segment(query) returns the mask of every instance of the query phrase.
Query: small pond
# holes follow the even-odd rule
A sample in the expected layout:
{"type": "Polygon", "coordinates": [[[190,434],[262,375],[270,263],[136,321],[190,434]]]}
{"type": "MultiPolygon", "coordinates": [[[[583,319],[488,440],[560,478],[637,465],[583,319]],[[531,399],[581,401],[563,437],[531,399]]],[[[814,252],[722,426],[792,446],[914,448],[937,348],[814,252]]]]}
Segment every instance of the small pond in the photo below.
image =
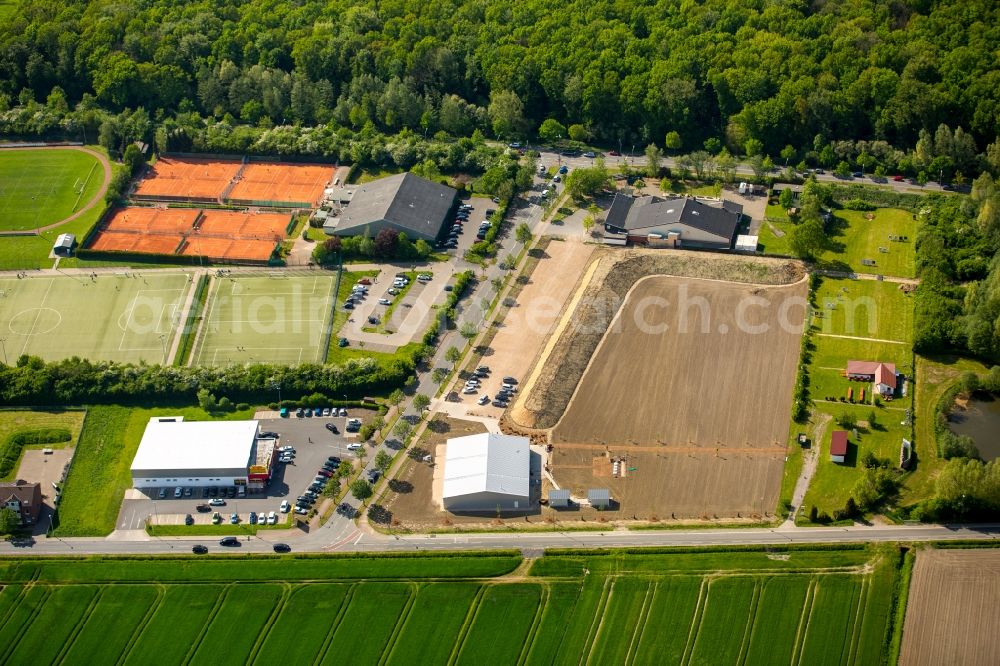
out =
{"type": "Polygon", "coordinates": [[[958,435],[966,435],[972,438],[983,460],[989,461],[1000,458],[1000,400],[994,399],[984,400],[974,399],[969,401],[967,409],[963,410],[958,408],[954,409],[949,417],[949,427],[952,432],[958,435]]]}

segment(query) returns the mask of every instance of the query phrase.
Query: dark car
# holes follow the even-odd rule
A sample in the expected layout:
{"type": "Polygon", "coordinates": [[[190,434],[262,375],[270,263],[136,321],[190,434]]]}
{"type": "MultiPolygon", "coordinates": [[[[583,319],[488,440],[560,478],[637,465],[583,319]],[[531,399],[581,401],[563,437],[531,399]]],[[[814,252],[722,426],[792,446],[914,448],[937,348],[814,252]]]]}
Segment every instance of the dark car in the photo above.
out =
{"type": "Polygon", "coordinates": [[[863,177],[863,173],[858,171],[856,172],[852,172],[851,175],[854,178],[861,178],[863,177]]]}
{"type": "Polygon", "coordinates": [[[291,548],[288,544],[282,543],[274,543],[273,548],[274,552],[279,553],[286,553],[291,552],[291,548]]]}
{"type": "Polygon", "coordinates": [[[220,539],[219,544],[223,546],[232,547],[239,545],[239,541],[237,537],[233,536],[227,536],[220,539]]]}
{"type": "Polygon", "coordinates": [[[341,460],[339,457],[335,456],[329,456],[327,462],[332,463],[336,465],[340,464],[341,460]]]}
{"type": "Polygon", "coordinates": [[[197,512],[202,513],[208,512],[212,510],[211,509],[208,505],[204,504],[200,504],[196,506],[196,508],[197,512]]]}
{"type": "Polygon", "coordinates": [[[249,524],[254,525],[258,524],[258,518],[256,512],[252,511],[249,514],[249,524]]]}
{"type": "Polygon", "coordinates": [[[476,372],[479,373],[487,373],[491,372],[491,370],[489,366],[488,366],[482,365],[484,366],[479,366],[476,368],[476,372]]]}
{"type": "Polygon", "coordinates": [[[376,325],[380,323],[380,321],[378,317],[374,316],[369,316],[367,321],[371,324],[376,325]]]}
{"type": "Polygon", "coordinates": [[[279,438],[279,433],[271,431],[261,432],[260,438],[266,438],[275,439],[279,438]]]}
{"type": "Polygon", "coordinates": [[[511,376],[507,376],[503,378],[503,383],[512,384],[517,384],[518,380],[515,378],[511,376]]]}
{"type": "Polygon", "coordinates": [[[192,516],[190,514],[186,514],[185,519],[185,525],[189,526],[194,524],[194,520],[192,516]]]}
{"type": "Polygon", "coordinates": [[[325,424],[326,429],[330,431],[335,434],[339,433],[338,429],[335,424],[329,422],[325,424]]]}
{"type": "Polygon", "coordinates": [[[317,471],[317,475],[326,477],[327,478],[331,478],[334,474],[330,471],[325,469],[321,469],[317,471]]]}
{"type": "Polygon", "coordinates": [[[219,492],[219,491],[218,487],[214,486],[213,485],[210,489],[210,496],[214,498],[218,496],[219,492]]]}
{"type": "Polygon", "coordinates": [[[308,496],[301,496],[296,499],[297,504],[305,506],[311,505],[317,501],[313,498],[308,496]]]}
{"type": "Polygon", "coordinates": [[[234,498],[236,495],[236,490],[235,486],[231,486],[226,489],[227,495],[230,498],[234,498]]]}
{"type": "Polygon", "coordinates": [[[208,549],[206,546],[199,544],[192,546],[192,553],[197,554],[204,554],[208,553],[208,549]]]}
{"type": "Polygon", "coordinates": [[[954,186],[950,184],[944,184],[943,186],[942,184],[942,189],[946,191],[951,191],[956,190],[954,186]]]}
{"type": "Polygon", "coordinates": [[[354,306],[352,302],[346,302],[343,306],[344,309],[349,310],[354,309],[354,306]]]}
{"type": "Polygon", "coordinates": [[[507,407],[507,403],[503,401],[497,400],[492,401],[492,406],[500,408],[505,408],[507,407]]]}
{"type": "Polygon", "coordinates": [[[453,291],[453,286],[449,284],[444,286],[444,291],[449,292],[453,291]]]}
{"type": "Polygon", "coordinates": [[[209,488],[207,487],[203,487],[202,490],[202,495],[201,493],[202,498],[208,498],[209,496],[209,488]]]}
{"type": "Polygon", "coordinates": [[[377,482],[381,475],[381,472],[377,469],[373,469],[368,471],[367,476],[368,481],[373,484],[377,482]]]}

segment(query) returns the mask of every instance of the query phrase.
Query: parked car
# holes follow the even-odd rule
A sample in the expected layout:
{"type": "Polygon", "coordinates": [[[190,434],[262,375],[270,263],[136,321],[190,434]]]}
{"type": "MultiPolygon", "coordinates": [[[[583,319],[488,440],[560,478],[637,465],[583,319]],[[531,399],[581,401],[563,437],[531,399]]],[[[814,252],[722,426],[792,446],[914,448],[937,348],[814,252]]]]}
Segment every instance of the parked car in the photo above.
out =
{"type": "Polygon", "coordinates": [[[621,154],[619,151],[615,150],[611,150],[607,153],[611,156],[620,156],[621,154]]]}
{"type": "Polygon", "coordinates": [[[378,304],[387,306],[391,305],[392,301],[390,299],[386,298],[382,298],[378,300],[378,304]]]}
{"type": "Polygon", "coordinates": [[[158,498],[163,500],[166,496],[166,489],[162,488],[160,488],[158,492],[158,498]]]}
{"type": "Polygon", "coordinates": [[[338,414],[338,415],[342,417],[346,417],[348,414],[347,409],[343,407],[339,409],[338,414]]]}
{"type": "Polygon", "coordinates": [[[465,394],[474,394],[478,392],[478,388],[474,386],[467,386],[463,389],[462,393],[465,394]]]}
{"type": "Polygon", "coordinates": [[[500,408],[505,408],[507,407],[507,403],[503,401],[497,400],[492,401],[492,406],[500,408]]]}
{"type": "Polygon", "coordinates": [[[226,488],[226,493],[229,498],[234,498],[236,495],[236,487],[234,486],[230,486],[226,488]]]}
{"type": "Polygon", "coordinates": [[[215,524],[219,524],[222,522],[222,518],[220,513],[218,512],[214,512],[212,519],[212,523],[215,524]]]}
{"type": "Polygon", "coordinates": [[[372,284],[370,279],[366,277],[359,279],[357,283],[359,285],[365,286],[370,285],[372,284]]]}
{"type": "Polygon", "coordinates": [[[373,325],[376,325],[380,323],[380,321],[378,317],[374,316],[369,316],[367,322],[373,325]]]}
{"type": "Polygon", "coordinates": [[[892,179],[896,182],[902,182],[904,179],[902,175],[894,175],[892,179]]]}
{"type": "Polygon", "coordinates": [[[567,174],[569,170],[568,166],[564,165],[563,165],[559,168],[558,173],[562,175],[563,175],[567,174]]]}
{"type": "Polygon", "coordinates": [[[291,552],[291,548],[288,544],[282,543],[274,543],[273,548],[274,552],[279,553],[286,553],[291,552]]]}
{"type": "Polygon", "coordinates": [[[341,461],[340,457],[335,456],[332,456],[328,457],[327,462],[332,464],[335,465],[339,465],[341,461]]]}
{"type": "Polygon", "coordinates": [[[277,515],[274,511],[268,512],[267,524],[272,525],[277,524],[277,515]]]}
{"type": "Polygon", "coordinates": [[[184,496],[187,497],[191,497],[192,495],[192,488],[188,487],[184,488],[184,496]]]}
{"type": "Polygon", "coordinates": [[[183,488],[181,487],[176,487],[174,491],[174,497],[177,498],[181,498],[183,494],[183,488]]]}
{"type": "Polygon", "coordinates": [[[194,524],[194,520],[192,516],[190,514],[186,514],[185,517],[185,525],[189,526],[194,524]]]}
{"type": "Polygon", "coordinates": [[[503,382],[509,384],[517,384],[518,380],[514,377],[510,376],[506,376],[503,378],[503,382]]]}
{"type": "Polygon", "coordinates": [[[227,536],[220,539],[219,544],[223,546],[230,547],[238,546],[239,542],[238,538],[234,536],[227,536]]]}
{"type": "Polygon", "coordinates": [[[335,424],[331,423],[327,423],[325,426],[328,430],[335,434],[339,434],[339,431],[335,424]]]}
{"type": "Polygon", "coordinates": [[[235,513],[231,513],[229,522],[234,525],[239,523],[239,518],[238,514],[234,512],[235,513]]]}
{"type": "Polygon", "coordinates": [[[252,511],[249,513],[248,520],[249,524],[253,525],[257,525],[258,519],[256,512],[252,511]]]}
{"type": "Polygon", "coordinates": [[[363,446],[360,444],[355,442],[347,445],[347,450],[352,451],[360,450],[363,446]]]}
{"type": "Polygon", "coordinates": [[[595,153],[591,151],[588,151],[583,153],[583,157],[592,159],[596,157],[595,153]]]}
{"type": "MultiPolygon", "coordinates": [[[[342,306],[345,310],[349,310],[354,309],[354,305],[353,302],[344,302],[346,303],[342,306]]],[[[301,414],[297,412],[297,416],[301,416],[301,414]]],[[[303,410],[299,410],[300,413],[303,410]]]]}
{"type": "Polygon", "coordinates": [[[489,366],[481,365],[476,368],[476,372],[483,373],[487,373],[491,372],[491,370],[489,366]]]}
{"type": "Polygon", "coordinates": [[[280,452],[289,452],[293,453],[296,451],[295,448],[289,445],[285,445],[278,448],[279,453],[280,452]]]}
{"type": "Polygon", "coordinates": [[[377,469],[372,469],[367,471],[367,479],[369,483],[373,484],[377,482],[381,475],[381,472],[377,469]]]}
{"type": "Polygon", "coordinates": [[[304,414],[304,409],[300,408],[296,410],[296,417],[301,418],[304,414]]]}
{"type": "Polygon", "coordinates": [[[476,401],[480,405],[484,405],[490,402],[490,397],[487,395],[483,395],[476,401]]]}
{"type": "Polygon", "coordinates": [[[204,498],[208,498],[209,494],[209,488],[207,487],[202,487],[201,497],[204,499],[204,498]]]}
{"type": "Polygon", "coordinates": [[[227,502],[223,499],[219,498],[214,498],[209,501],[209,506],[225,506],[227,502]]]}
{"type": "Polygon", "coordinates": [[[388,289],[386,293],[390,294],[391,295],[398,295],[400,292],[397,288],[393,287],[388,289]]]}
{"type": "Polygon", "coordinates": [[[329,478],[333,476],[333,473],[330,471],[325,469],[321,469],[316,473],[320,476],[324,476],[323,477],[329,478]]]}
{"type": "Polygon", "coordinates": [[[304,515],[308,513],[308,510],[304,507],[296,505],[294,511],[295,513],[300,515],[304,515]]]}
{"type": "Polygon", "coordinates": [[[197,544],[192,547],[192,553],[197,554],[204,554],[208,553],[208,549],[205,545],[197,544]]]}
{"type": "Polygon", "coordinates": [[[309,505],[313,504],[316,500],[312,497],[303,495],[296,498],[296,503],[300,505],[309,505]]]}
{"type": "Polygon", "coordinates": [[[287,513],[289,510],[290,506],[288,501],[286,500],[281,501],[280,510],[283,513],[287,513]]]}
{"type": "Polygon", "coordinates": [[[417,279],[421,281],[431,281],[433,278],[433,274],[423,273],[422,274],[418,274],[417,279]]]}

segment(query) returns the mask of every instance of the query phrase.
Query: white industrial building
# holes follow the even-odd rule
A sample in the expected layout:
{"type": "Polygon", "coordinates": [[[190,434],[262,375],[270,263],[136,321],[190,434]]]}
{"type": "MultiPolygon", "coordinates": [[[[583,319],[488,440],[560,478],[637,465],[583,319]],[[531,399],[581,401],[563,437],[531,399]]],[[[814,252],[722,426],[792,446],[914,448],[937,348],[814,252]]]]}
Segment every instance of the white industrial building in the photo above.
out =
{"type": "Polygon", "coordinates": [[[507,511],[528,509],[531,503],[530,455],[529,438],[488,433],[448,439],[444,458],[443,481],[441,498],[443,509],[454,512],[507,511]]]}
{"type": "Polygon", "coordinates": [[[132,484],[137,488],[152,488],[164,486],[200,487],[205,486],[246,486],[250,491],[262,489],[270,479],[276,442],[271,439],[258,439],[259,421],[184,421],[183,417],[152,417],[146,428],[131,467],[132,484]]]}

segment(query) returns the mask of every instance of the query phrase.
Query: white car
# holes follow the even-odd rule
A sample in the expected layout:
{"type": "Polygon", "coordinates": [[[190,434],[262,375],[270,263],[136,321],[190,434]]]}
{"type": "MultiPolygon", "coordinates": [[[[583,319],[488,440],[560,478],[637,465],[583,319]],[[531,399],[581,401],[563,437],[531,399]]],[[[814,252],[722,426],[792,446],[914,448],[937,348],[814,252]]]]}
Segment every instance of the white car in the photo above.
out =
{"type": "Polygon", "coordinates": [[[288,513],[290,509],[290,505],[288,501],[284,500],[280,505],[280,509],[281,513],[288,513]]]}
{"type": "Polygon", "coordinates": [[[308,513],[308,511],[306,508],[299,505],[296,505],[295,510],[294,510],[296,514],[304,515],[308,513]]]}
{"type": "Polygon", "coordinates": [[[468,386],[463,389],[463,394],[474,394],[478,392],[478,388],[476,387],[470,387],[468,386]]]}
{"type": "Polygon", "coordinates": [[[295,453],[295,451],[294,447],[286,445],[278,448],[279,453],[280,452],[284,452],[295,453]]]}
{"type": "Polygon", "coordinates": [[[346,417],[348,414],[346,408],[340,408],[338,414],[338,415],[342,417],[346,417]]]}
{"type": "Polygon", "coordinates": [[[359,450],[363,447],[360,443],[352,443],[347,445],[347,447],[346,447],[348,451],[354,451],[359,450]]]}
{"type": "Polygon", "coordinates": [[[267,519],[267,523],[271,525],[277,524],[277,514],[273,511],[268,513],[267,519]]]}
{"type": "Polygon", "coordinates": [[[488,403],[489,403],[490,399],[488,395],[483,395],[476,401],[480,405],[484,405],[488,403]]]}
{"type": "Polygon", "coordinates": [[[387,305],[385,306],[391,305],[392,301],[390,299],[386,298],[382,298],[377,301],[381,305],[387,305]]]}
{"type": "Polygon", "coordinates": [[[430,281],[433,277],[432,274],[419,274],[417,277],[418,280],[426,281],[430,281]]]}

